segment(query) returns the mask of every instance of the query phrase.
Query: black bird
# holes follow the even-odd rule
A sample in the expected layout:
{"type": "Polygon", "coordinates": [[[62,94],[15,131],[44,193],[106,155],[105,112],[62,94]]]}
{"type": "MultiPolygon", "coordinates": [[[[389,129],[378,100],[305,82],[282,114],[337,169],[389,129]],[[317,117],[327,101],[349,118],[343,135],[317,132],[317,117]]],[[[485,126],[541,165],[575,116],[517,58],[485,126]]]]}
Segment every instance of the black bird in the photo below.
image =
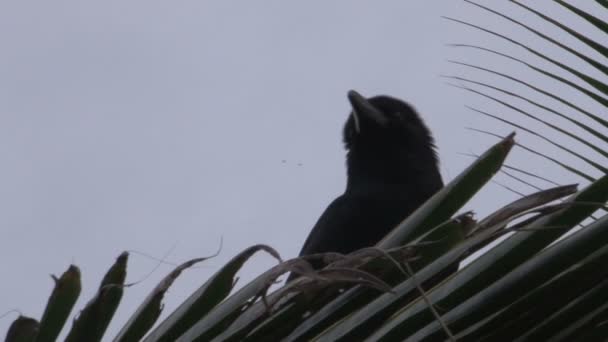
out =
{"type": "MultiPolygon", "coordinates": [[[[347,183],[345,192],[331,203],[319,219],[309,235],[300,252],[300,256],[328,252],[349,253],[359,249],[375,245],[397,225],[434,194],[444,186],[438,167],[438,160],[433,139],[429,130],[415,110],[403,101],[389,96],[377,96],[367,99],[352,89],[347,96],[353,108],[344,126],[343,137],[346,151],[347,183]]],[[[297,276],[292,273],[287,281],[293,280],[297,276]]],[[[318,268],[323,265],[313,262],[313,267],[318,268]]]]}

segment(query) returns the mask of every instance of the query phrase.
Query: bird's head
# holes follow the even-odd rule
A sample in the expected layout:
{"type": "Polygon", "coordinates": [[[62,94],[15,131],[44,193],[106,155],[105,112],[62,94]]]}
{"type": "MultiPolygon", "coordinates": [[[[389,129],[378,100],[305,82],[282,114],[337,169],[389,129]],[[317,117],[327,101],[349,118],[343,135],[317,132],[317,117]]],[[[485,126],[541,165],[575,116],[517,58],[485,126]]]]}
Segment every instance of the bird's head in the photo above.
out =
{"type": "Polygon", "coordinates": [[[437,167],[437,159],[434,142],[430,131],[415,110],[408,104],[398,99],[387,96],[378,96],[366,98],[352,89],[348,94],[348,98],[352,106],[352,110],[344,128],[344,143],[348,153],[347,162],[349,171],[349,175],[356,171],[365,173],[372,177],[388,177],[393,171],[407,177],[407,172],[414,171],[419,168],[437,167]]]}

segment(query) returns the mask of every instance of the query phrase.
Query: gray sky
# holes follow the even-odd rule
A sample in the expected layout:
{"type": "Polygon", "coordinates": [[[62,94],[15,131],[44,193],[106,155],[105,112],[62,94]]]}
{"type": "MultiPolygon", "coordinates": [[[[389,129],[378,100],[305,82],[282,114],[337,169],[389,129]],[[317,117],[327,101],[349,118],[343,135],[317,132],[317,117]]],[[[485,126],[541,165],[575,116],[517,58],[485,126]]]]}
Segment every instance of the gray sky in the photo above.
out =
{"type": "MultiPolygon", "coordinates": [[[[464,130],[469,125],[505,134],[513,129],[470,113],[462,105],[471,103],[490,110],[500,106],[446,85],[440,74],[479,75],[486,81],[493,79],[450,64],[446,60],[481,61],[520,73],[516,66],[470,50],[447,48],[445,43],[462,42],[501,46],[495,39],[439,18],[443,14],[497,27],[512,27],[460,1],[240,1],[118,1],[88,2],[59,0],[50,2],[0,2],[0,220],[0,274],[0,314],[15,308],[38,319],[53,285],[48,275],[62,273],[71,262],[79,266],[83,274],[83,292],[78,309],[90,298],[107,268],[123,249],[161,257],[170,251],[167,261],[177,262],[214,253],[223,236],[223,249],[218,257],[184,274],[167,295],[165,315],[232,256],[254,243],[266,243],[277,249],[284,258],[295,256],[309,231],[326,205],[343,190],[345,182],[344,155],[340,133],[349,109],[345,92],[354,88],[365,95],[390,94],[414,104],[434,132],[440,152],[444,181],[449,181],[472,161],[460,153],[480,153],[495,140],[464,130]]],[[[163,265],[148,279],[128,289],[111,330],[116,331],[171,266],[163,265]]],[[[517,197],[492,183],[468,208],[483,215],[517,197]]],[[[141,280],[157,265],[154,260],[132,253],[129,265],[128,283],[141,280]]],[[[273,264],[268,257],[253,258],[243,273],[244,281],[273,264]]],[[[579,181],[552,167],[541,166],[545,175],[566,181],[579,181]]],[[[0,331],[3,335],[15,314],[0,319],[0,331]]],[[[530,156],[515,156],[511,163],[529,165],[530,156]]]]}

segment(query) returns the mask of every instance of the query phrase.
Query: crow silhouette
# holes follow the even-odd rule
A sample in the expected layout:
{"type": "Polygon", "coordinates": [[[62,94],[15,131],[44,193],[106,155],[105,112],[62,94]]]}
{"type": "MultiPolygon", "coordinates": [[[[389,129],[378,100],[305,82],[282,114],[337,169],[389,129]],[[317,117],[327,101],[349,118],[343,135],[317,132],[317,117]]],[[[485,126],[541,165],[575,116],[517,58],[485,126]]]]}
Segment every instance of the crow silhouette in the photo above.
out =
{"type": "MultiPolygon", "coordinates": [[[[352,89],[347,96],[353,108],[344,127],[343,138],[346,151],[347,183],[345,192],[331,203],[320,217],[303,245],[300,256],[329,252],[349,253],[362,248],[375,245],[397,225],[440,189],[444,186],[438,167],[438,160],[433,139],[430,131],[417,113],[411,106],[400,100],[389,96],[377,96],[367,99],[352,89]]],[[[313,267],[318,268],[324,266],[319,262],[312,261],[313,267]]],[[[293,272],[287,281],[293,280],[296,276],[293,272]]]]}

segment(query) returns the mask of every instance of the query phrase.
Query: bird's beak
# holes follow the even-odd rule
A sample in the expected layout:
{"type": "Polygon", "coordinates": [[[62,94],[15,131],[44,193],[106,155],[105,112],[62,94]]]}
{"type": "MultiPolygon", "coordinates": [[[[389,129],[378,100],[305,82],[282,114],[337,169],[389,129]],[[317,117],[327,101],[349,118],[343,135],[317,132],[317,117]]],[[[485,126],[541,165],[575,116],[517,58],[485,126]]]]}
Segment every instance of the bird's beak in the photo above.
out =
{"type": "Polygon", "coordinates": [[[376,123],[377,125],[384,126],[388,124],[388,120],[382,112],[370,103],[367,99],[357,92],[351,89],[348,93],[348,98],[350,102],[353,109],[352,113],[354,118],[356,131],[360,133],[361,127],[361,123],[366,121],[370,121],[376,123]]]}

